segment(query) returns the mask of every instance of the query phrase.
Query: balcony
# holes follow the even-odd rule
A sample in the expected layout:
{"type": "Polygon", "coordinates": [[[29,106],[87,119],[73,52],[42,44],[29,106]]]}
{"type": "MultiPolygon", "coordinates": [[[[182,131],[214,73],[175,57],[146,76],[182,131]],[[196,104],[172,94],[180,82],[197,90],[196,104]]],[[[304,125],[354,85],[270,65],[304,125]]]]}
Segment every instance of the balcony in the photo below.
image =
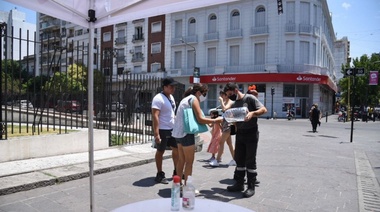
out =
{"type": "Polygon", "coordinates": [[[314,26],[313,29],[313,35],[317,37],[319,37],[320,33],[320,28],[316,26],[314,26]]]}
{"type": "Polygon", "coordinates": [[[182,45],[183,44],[182,41],[182,37],[174,37],[176,38],[172,38],[171,43],[171,45],[182,45]]]}
{"type": "Polygon", "coordinates": [[[266,25],[264,26],[256,27],[252,27],[251,30],[251,36],[266,35],[268,35],[269,31],[268,26],[266,25]]]}
{"type": "Polygon", "coordinates": [[[115,45],[117,45],[126,44],[127,42],[126,37],[119,37],[115,39],[115,45]]]}
{"type": "Polygon", "coordinates": [[[286,23],[285,26],[285,33],[296,33],[296,24],[294,23],[286,23]]]}
{"type": "Polygon", "coordinates": [[[144,57],[142,52],[138,52],[133,54],[131,62],[142,62],[144,61],[144,57]]]}
{"type": "Polygon", "coordinates": [[[310,34],[312,33],[311,29],[312,31],[312,26],[309,24],[299,24],[299,33],[302,34],[310,34]]]}
{"type": "Polygon", "coordinates": [[[125,63],[126,62],[125,57],[124,55],[119,55],[121,56],[117,56],[116,59],[116,63],[125,63]]]}
{"type": "Polygon", "coordinates": [[[212,41],[218,41],[219,39],[219,33],[217,32],[213,32],[215,33],[205,33],[204,36],[204,40],[205,42],[212,41]]]}
{"type": "Polygon", "coordinates": [[[143,42],[144,41],[144,37],[143,34],[139,34],[137,35],[133,35],[132,43],[139,42],[143,42]]]}
{"type": "Polygon", "coordinates": [[[243,30],[241,29],[236,29],[232,30],[228,30],[227,33],[226,38],[229,39],[238,38],[242,38],[243,34],[243,30]]]}
{"type": "MultiPolygon", "coordinates": [[[[190,35],[183,37],[183,41],[186,43],[190,44],[193,43],[198,43],[197,35],[190,35]]],[[[182,44],[182,41],[181,42],[182,44]]]]}
{"type": "Polygon", "coordinates": [[[278,70],[279,73],[292,73],[307,74],[311,74],[324,75],[322,74],[327,72],[322,70],[324,70],[325,69],[318,66],[306,64],[288,64],[290,65],[284,64],[280,64],[278,70]]]}

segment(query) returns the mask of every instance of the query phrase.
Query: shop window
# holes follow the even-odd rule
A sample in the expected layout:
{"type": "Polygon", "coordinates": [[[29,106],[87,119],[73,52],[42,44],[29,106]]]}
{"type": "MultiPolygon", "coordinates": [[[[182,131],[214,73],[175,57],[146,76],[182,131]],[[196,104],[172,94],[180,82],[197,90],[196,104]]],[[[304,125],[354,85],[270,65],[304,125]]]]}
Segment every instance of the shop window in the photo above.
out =
{"type": "Polygon", "coordinates": [[[286,97],[294,97],[295,91],[295,85],[284,84],[283,91],[283,96],[286,97]]]}

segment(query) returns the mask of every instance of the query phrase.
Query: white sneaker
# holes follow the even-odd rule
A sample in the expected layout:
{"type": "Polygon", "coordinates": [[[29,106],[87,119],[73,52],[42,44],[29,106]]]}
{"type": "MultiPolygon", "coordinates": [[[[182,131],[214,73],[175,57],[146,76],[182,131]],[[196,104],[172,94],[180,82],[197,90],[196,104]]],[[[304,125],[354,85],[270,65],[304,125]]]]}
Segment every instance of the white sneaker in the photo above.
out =
{"type": "Polygon", "coordinates": [[[215,160],[215,157],[212,156],[211,158],[207,160],[207,162],[211,162],[211,161],[215,160]]]}
{"type": "Polygon", "coordinates": [[[236,160],[231,160],[228,165],[231,166],[236,166],[237,165],[235,161],[236,160]]]}
{"type": "Polygon", "coordinates": [[[195,189],[194,194],[195,192],[195,196],[197,196],[201,195],[199,190],[195,189]]]}
{"type": "Polygon", "coordinates": [[[218,167],[219,165],[218,161],[215,159],[213,160],[209,163],[209,165],[214,167],[218,167]]]}

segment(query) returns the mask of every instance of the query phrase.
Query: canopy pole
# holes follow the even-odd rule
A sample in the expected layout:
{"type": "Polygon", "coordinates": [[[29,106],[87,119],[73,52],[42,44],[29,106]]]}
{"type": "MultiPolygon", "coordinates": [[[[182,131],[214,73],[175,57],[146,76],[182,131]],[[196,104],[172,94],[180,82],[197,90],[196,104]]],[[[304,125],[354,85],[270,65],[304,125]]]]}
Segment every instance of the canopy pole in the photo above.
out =
{"type": "Polygon", "coordinates": [[[89,33],[88,56],[88,112],[88,131],[89,153],[89,166],[90,200],[90,210],[91,212],[95,211],[94,190],[94,158],[93,123],[94,114],[93,99],[94,98],[93,91],[94,79],[93,68],[94,54],[93,56],[94,44],[94,22],[96,21],[95,10],[93,10],[94,6],[94,0],[90,0],[89,5],[88,17],[89,25],[89,33]]]}

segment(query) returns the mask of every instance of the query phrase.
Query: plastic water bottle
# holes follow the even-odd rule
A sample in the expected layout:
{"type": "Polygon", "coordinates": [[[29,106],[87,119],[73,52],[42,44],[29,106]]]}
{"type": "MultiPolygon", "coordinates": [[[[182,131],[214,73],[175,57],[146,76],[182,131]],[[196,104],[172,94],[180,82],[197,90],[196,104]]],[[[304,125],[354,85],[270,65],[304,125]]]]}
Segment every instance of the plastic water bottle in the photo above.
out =
{"type": "Polygon", "coordinates": [[[240,122],[244,121],[245,118],[248,112],[248,108],[246,107],[240,107],[236,108],[233,108],[229,109],[224,112],[223,116],[226,121],[230,123],[233,122],[240,122]]]}
{"type": "Polygon", "coordinates": [[[171,211],[179,211],[180,209],[180,180],[181,180],[179,176],[175,175],[174,177],[173,175],[173,182],[171,190],[171,211]]]}
{"type": "Polygon", "coordinates": [[[184,209],[191,210],[194,208],[195,200],[195,188],[192,182],[192,177],[190,176],[189,175],[186,182],[186,186],[184,186],[183,193],[183,198],[182,205],[184,209]]]}

